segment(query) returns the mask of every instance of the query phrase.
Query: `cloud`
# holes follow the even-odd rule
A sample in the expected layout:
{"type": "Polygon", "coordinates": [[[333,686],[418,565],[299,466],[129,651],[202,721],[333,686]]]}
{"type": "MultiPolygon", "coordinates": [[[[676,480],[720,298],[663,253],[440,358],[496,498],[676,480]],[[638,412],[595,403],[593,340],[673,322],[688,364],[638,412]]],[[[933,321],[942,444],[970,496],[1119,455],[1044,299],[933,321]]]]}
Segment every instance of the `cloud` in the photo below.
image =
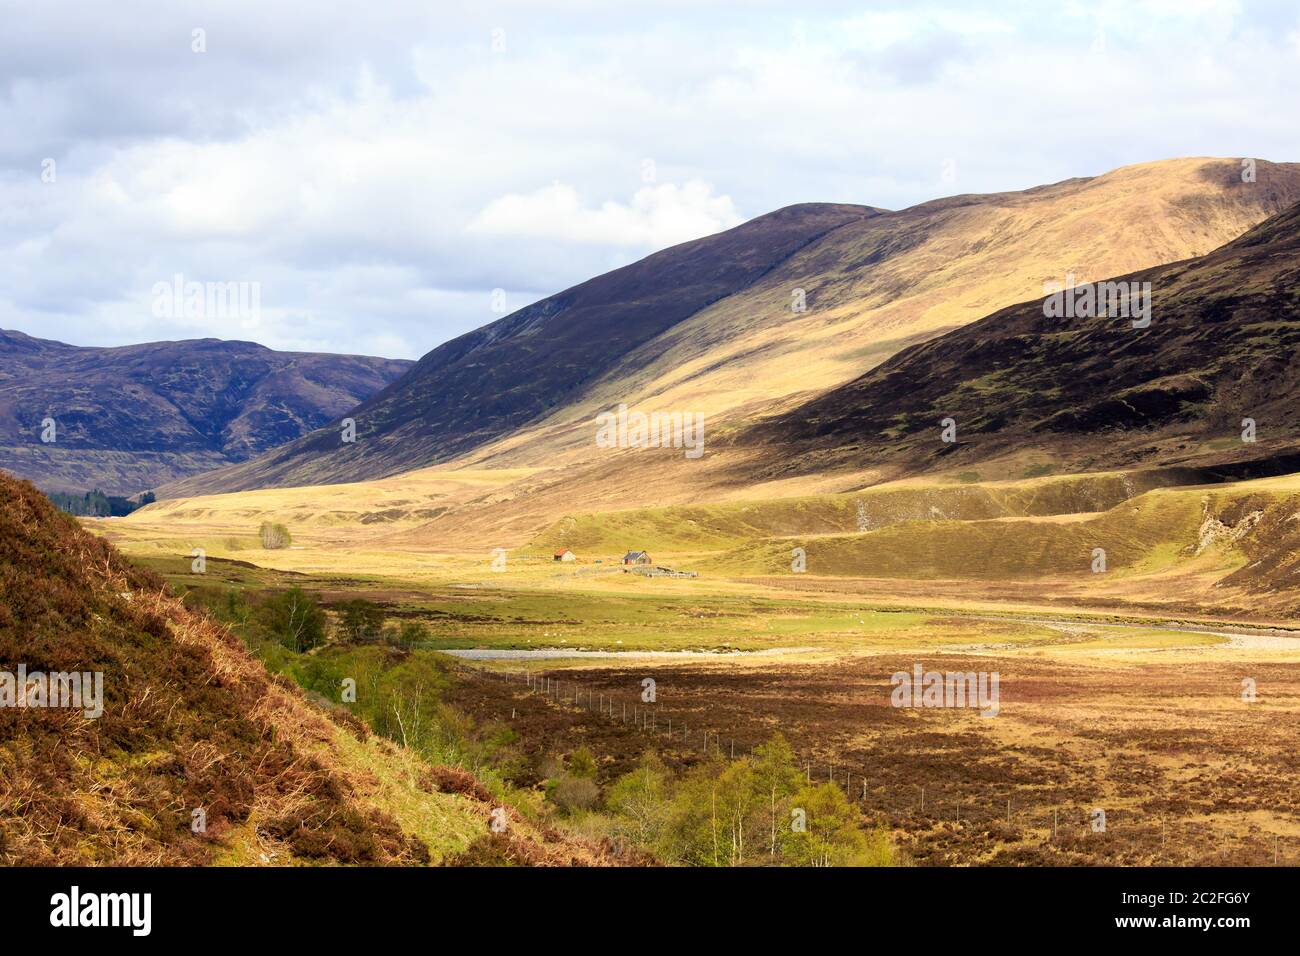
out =
{"type": "Polygon", "coordinates": [[[153,319],[148,290],[177,273],[199,281],[259,281],[263,320],[252,335],[275,347],[359,352],[381,348],[409,358],[493,319],[491,290],[503,288],[512,309],[662,248],[798,201],[855,202],[895,209],[946,194],[1016,189],[1173,155],[1221,155],[1300,160],[1300,131],[1289,108],[1300,42],[1300,9],[1283,0],[1152,0],[1067,3],[1053,16],[1021,3],[810,1],[794,16],[777,0],[669,0],[636,13],[590,0],[500,0],[492,6],[403,2],[362,7],[339,0],[232,0],[204,8],[170,0],[81,1],[68,5],[25,5],[0,34],[0,325],[77,343],[102,344],[202,335],[249,335],[216,319],[153,319]],[[207,53],[190,50],[194,27],[207,29],[207,53]],[[46,158],[57,162],[57,181],[41,181],[46,158]]]}
{"type": "Polygon", "coordinates": [[[496,237],[551,239],[555,241],[652,249],[661,248],[731,228],[743,221],[729,196],[715,196],[712,186],[695,179],[680,187],[671,183],[642,187],[627,204],[607,200],[596,208],[583,206],[576,188],[559,182],[526,194],[509,194],[491,201],[467,228],[470,233],[496,237]]]}

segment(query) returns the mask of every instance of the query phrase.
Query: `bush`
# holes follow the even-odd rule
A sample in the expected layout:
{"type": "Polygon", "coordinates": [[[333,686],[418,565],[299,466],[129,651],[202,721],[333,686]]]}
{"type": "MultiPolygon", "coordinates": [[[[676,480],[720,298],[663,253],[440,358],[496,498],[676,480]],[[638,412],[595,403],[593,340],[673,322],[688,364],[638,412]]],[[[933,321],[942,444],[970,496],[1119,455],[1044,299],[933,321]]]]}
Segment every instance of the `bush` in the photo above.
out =
{"type": "Polygon", "coordinates": [[[273,550],[289,548],[291,542],[291,536],[285,525],[271,522],[263,522],[259,529],[259,535],[263,549],[273,550]]]}
{"type": "Polygon", "coordinates": [[[357,642],[375,640],[383,636],[384,612],[377,604],[361,599],[354,599],[338,605],[340,627],[346,640],[357,642]]]}
{"type": "Polygon", "coordinates": [[[570,756],[568,764],[568,772],[572,777],[594,780],[597,775],[597,766],[595,758],[591,751],[586,746],[579,746],[570,756]]]}
{"type": "Polygon", "coordinates": [[[550,798],[565,814],[590,809],[599,801],[600,788],[593,779],[574,776],[566,773],[553,781],[549,793],[550,798]]]}
{"type": "Polygon", "coordinates": [[[401,646],[407,647],[430,640],[430,634],[426,625],[418,621],[409,620],[401,622],[396,635],[396,643],[401,646]]]}
{"type": "Polygon", "coordinates": [[[610,788],[606,797],[606,805],[616,816],[615,832],[642,847],[655,846],[660,840],[669,812],[668,800],[671,784],[670,774],[660,758],[654,752],[644,755],[638,768],[620,777],[610,788]]]}
{"type": "Polygon", "coordinates": [[[313,599],[299,587],[293,587],[284,592],[278,593],[267,599],[258,610],[258,622],[277,640],[285,646],[297,652],[309,650],[324,643],[326,631],[326,616],[313,599]]]}

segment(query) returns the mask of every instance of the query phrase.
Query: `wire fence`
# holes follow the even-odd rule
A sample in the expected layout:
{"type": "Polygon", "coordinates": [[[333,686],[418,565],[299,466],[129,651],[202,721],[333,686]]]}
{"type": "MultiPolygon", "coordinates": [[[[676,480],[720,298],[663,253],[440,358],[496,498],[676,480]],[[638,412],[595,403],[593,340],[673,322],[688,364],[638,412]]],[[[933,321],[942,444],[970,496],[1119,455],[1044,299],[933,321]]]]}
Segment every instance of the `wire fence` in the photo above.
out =
{"type": "MultiPolygon", "coordinates": [[[[867,771],[822,755],[794,750],[808,783],[834,783],[865,813],[907,830],[984,827],[990,837],[1015,835],[1044,845],[1088,851],[1103,848],[1140,850],[1155,863],[1176,864],[1296,865],[1300,860],[1284,833],[1224,834],[1204,820],[1192,820],[1172,815],[1131,821],[1134,811],[1071,803],[1037,803],[1022,797],[997,798],[972,796],[966,784],[956,793],[941,786],[915,785],[914,793],[883,802],[867,771]]],[[[468,667],[476,676],[523,688],[551,706],[587,712],[669,744],[679,746],[684,754],[732,760],[752,755],[756,744],[743,742],[751,735],[717,731],[640,696],[619,695],[587,686],[572,677],[564,680],[536,672],[468,667]]]]}

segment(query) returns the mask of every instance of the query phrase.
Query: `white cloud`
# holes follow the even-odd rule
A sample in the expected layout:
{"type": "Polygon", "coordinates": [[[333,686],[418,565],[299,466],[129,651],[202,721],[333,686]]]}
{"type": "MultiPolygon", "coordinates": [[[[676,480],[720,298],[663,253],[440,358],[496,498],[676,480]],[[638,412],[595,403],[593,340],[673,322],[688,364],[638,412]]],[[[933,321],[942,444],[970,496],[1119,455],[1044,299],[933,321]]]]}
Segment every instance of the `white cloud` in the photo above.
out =
{"type": "Polygon", "coordinates": [[[0,36],[0,325],[78,343],[103,344],[182,336],[241,334],[207,319],[159,323],[147,308],[151,285],[178,273],[203,281],[259,281],[263,290],[260,341],[279,347],[359,351],[398,348],[409,358],[491,319],[490,290],[503,287],[513,308],[659,249],[797,201],[857,202],[895,208],[950,193],[1021,188],[1155,158],[1212,154],[1300,161],[1300,131],[1290,109],[1300,33],[1300,9],[1284,0],[1147,0],[1135,15],[1119,0],[1071,4],[1049,17],[1032,4],[924,0],[872,3],[809,0],[797,9],[773,0],[674,0],[637,11],[581,0],[503,0],[492,7],[412,2],[361,7],[336,0],[230,0],[203,12],[209,53],[189,52],[195,12],[172,0],[127,0],[111,6],[83,0],[74,10],[27,4],[0,36]],[[57,183],[39,180],[44,157],[58,160],[57,183]],[[492,52],[491,30],[506,29],[505,51],[492,52]],[[947,159],[956,161],[956,182],[940,180],[947,159]],[[656,181],[641,179],[646,157],[656,163],[656,181]]]}
{"type": "Polygon", "coordinates": [[[497,237],[548,239],[564,242],[611,245],[651,249],[660,248],[730,228],[742,222],[730,196],[715,196],[712,186],[695,179],[681,186],[669,183],[640,188],[627,204],[607,200],[598,207],[584,207],[576,188],[559,182],[526,194],[509,194],[493,200],[468,226],[471,233],[497,237]]]}

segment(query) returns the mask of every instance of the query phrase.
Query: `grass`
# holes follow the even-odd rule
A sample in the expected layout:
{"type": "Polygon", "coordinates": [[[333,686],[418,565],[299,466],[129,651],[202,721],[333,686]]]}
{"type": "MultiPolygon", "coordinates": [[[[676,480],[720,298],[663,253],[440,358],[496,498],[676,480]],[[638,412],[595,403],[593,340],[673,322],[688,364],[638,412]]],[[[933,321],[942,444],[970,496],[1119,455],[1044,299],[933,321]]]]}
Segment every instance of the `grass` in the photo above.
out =
{"type": "MultiPolygon", "coordinates": [[[[464,851],[487,832],[488,804],[472,795],[437,793],[424,783],[430,765],[352,722],[347,728],[280,676],[272,677],[231,632],[170,596],[157,573],[124,560],[111,546],[81,529],[30,485],[0,476],[0,660],[26,662],[30,672],[89,671],[102,674],[102,715],[87,719],[78,708],[0,707],[0,862],[11,865],[356,864],[407,865],[438,861],[464,851]],[[190,826],[194,808],[206,813],[206,829],[196,833],[190,826]]],[[[514,836],[542,856],[596,860],[587,849],[522,820],[514,836]]],[[[284,574],[217,561],[218,572],[244,589],[278,587],[284,574]]],[[[175,576],[189,569],[188,557],[153,560],[175,576]]]]}
{"type": "Polygon", "coordinates": [[[631,547],[672,554],[728,550],[765,538],[859,533],[907,521],[941,518],[965,521],[1016,516],[1025,517],[1101,511],[1168,480],[1152,473],[1043,477],[1019,481],[978,484],[978,474],[959,475],[958,486],[902,482],[851,493],[571,515],[544,530],[519,553],[544,557],[565,546],[582,555],[616,555],[631,547]]]}
{"type": "MultiPolygon", "coordinates": [[[[1234,846],[1244,862],[1288,823],[1274,811],[1296,781],[1276,718],[1295,713],[1300,641],[1242,646],[1221,636],[1178,630],[1170,621],[1247,620],[1265,610],[1284,620],[1283,589],[1254,596],[1220,583],[1264,563],[1275,576],[1290,566],[1267,562],[1290,546],[1300,479],[1281,479],[1197,488],[1161,488],[1151,475],[1059,476],[965,486],[906,483],[858,493],[575,516],[551,532],[589,535],[577,567],[550,562],[545,538],[510,553],[506,571],[494,574],[487,551],[439,552],[377,547],[367,538],[310,539],[303,551],[230,554],[236,561],[209,560],[206,579],[191,574],[187,550],[169,555],[144,533],[130,534],[124,544],[172,583],[270,591],[297,584],[332,606],[356,596],[379,603],[390,622],[415,617],[430,630],[426,649],[567,647],[622,651],[817,649],[792,655],[527,661],[500,666],[561,677],[565,684],[624,696],[651,672],[679,720],[753,745],[779,726],[816,765],[852,767],[868,779],[866,809],[889,824],[907,855],[921,863],[1111,863],[1204,862],[1207,839],[1234,846]],[[992,722],[967,714],[894,712],[888,705],[888,674],[918,662],[943,668],[998,671],[1003,676],[1003,712],[992,722]],[[701,571],[696,580],[645,579],[592,561],[634,546],[647,546],[659,562],[701,571]],[[1075,820],[1105,800],[1116,836],[1090,842],[1074,834],[1075,820]],[[1274,775],[1243,790],[1219,782],[1237,771],[1243,746],[1274,775]],[[1259,676],[1264,703],[1251,711],[1238,702],[1241,674],[1259,676]],[[806,547],[809,573],[791,574],[789,551],[806,547]],[[1055,806],[1071,829],[1053,840],[1047,823],[1055,806]],[[1107,549],[1108,571],[1091,574],[1091,548],[1107,549]],[[935,805],[921,814],[915,805],[917,787],[925,785],[935,805]],[[858,532],[859,502],[877,524],[858,532]],[[963,775],[951,774],[951,754],[963,753],[963,775]]],[[[664,746],[626,726],[593,727],[581,708],[552,707],[514,685],[460,688],[455,702],[485,720],[502,720],[519,708],[519,732],[531,755],[590,743],[610,766],[631,767],[645,747],[664,746]]],[[[479,822],[415,787],[401,764],[388,763],[365,788],[396,822],[439,854],[456,855],[479,822]],[[444,811],[453,818],[420,828],[444,811]]],[[[694,759],[680,744],[671,745],[675,760],[694,759]]]]}

